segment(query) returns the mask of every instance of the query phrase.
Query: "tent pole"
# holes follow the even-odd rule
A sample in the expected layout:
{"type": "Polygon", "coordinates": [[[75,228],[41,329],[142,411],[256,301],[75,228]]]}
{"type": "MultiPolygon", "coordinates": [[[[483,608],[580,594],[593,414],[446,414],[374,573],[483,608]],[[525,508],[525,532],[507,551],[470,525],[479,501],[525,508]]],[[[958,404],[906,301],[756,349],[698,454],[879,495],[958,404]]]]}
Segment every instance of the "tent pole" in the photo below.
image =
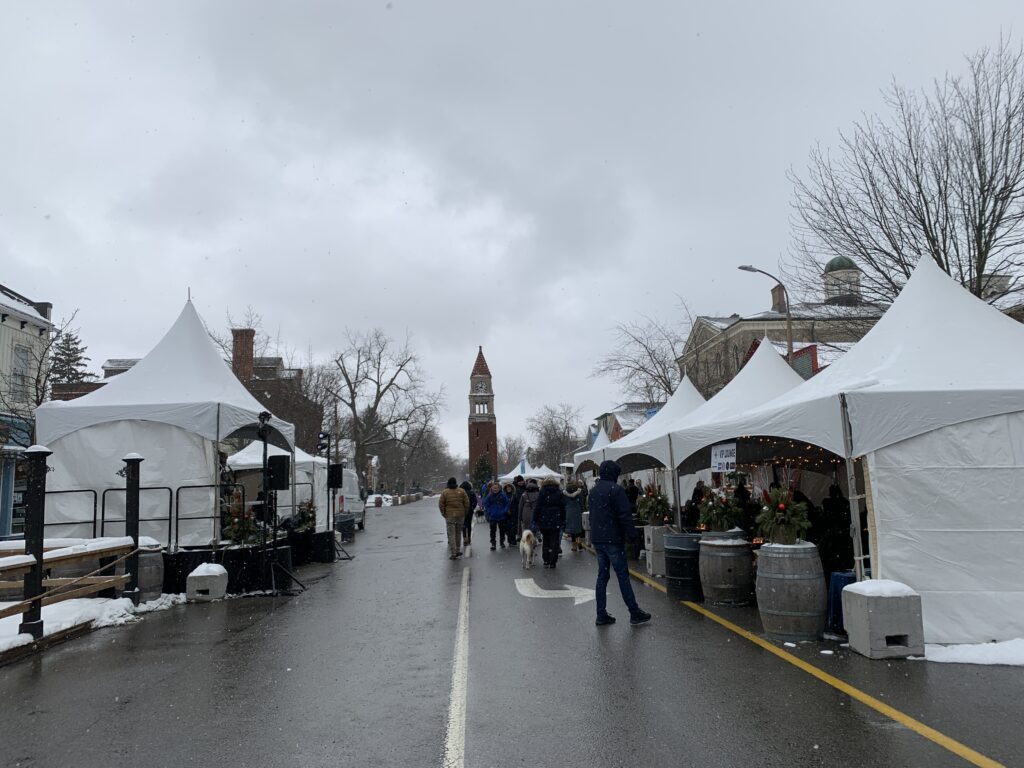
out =
{"type": "Polygon", "coordinates": [[[845,393],[840,393],[840,399],[844,444],[845,462],[848,487],[848,492],[850,519],[850,533],[853,545],[855,578],[858,582],[864,580],[864,557],[860,527],[859,499],[862,497],[856,493],[856,480],[853,459],[852,426],[849,420],[848,406],[845,393]]]}
{"type": "Polygon", "coordinates": [[[669,469],[671,474],[672,485],[673,503],[675,507],[675,521],[677,528],[681,528],[681,513],[680,492],[678,470],[674,456],[674,451],[671,433],[668,433],[668,440],[670,465],[669,469]]]}

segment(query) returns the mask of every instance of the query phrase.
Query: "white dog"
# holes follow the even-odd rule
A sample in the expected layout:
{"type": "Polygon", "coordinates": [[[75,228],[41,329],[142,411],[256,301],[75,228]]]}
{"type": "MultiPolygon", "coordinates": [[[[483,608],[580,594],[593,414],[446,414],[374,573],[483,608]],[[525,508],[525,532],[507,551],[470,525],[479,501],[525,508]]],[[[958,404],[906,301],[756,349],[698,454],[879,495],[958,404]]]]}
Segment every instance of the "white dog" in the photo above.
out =
{"type": "Polygon", "coordinates": [[[522,557],[522,564],[524,569],[532,568],[537,541],[532,531],[526,528],[523,533],[520,540],[519,547],[522,557]]]}

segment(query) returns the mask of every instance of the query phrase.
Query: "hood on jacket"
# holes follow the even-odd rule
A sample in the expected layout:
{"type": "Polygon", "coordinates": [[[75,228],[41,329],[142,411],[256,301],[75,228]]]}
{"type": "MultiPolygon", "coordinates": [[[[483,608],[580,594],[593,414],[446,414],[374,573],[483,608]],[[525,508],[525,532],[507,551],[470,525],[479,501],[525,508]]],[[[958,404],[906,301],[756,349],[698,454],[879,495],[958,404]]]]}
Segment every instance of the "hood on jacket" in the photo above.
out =
{"type": "Polygon", "coordinates": [[[614,460],[604,460],[599,467],[599,478],[602,480],[608,480],[614,482],[616,482],[621,472],[621,468],[614,460]]]}
{"type": "Polygon", "coordinates": [[[543,486],[559,486],[559,482],[552,478],[545,478],[542,483],[543,486]]]}
{"type": "Polygon", "coordinates": [[[456,478],[453,477],[448,479],[447,484],[447,488],[454,489],[458,487],[457,483],[456,478]]]}
{"type": "Polygon", "coordinates": [[[526,491],[537,491],[539,488],[538,484],[536,480],[531,478],[526,483],[526,491]]]}
{"type": "Polygon", "coordinates": [[[467,481],[464,481],[458,486],[468,493],[467,495],[473,491],[471,484],[467,481]]]}

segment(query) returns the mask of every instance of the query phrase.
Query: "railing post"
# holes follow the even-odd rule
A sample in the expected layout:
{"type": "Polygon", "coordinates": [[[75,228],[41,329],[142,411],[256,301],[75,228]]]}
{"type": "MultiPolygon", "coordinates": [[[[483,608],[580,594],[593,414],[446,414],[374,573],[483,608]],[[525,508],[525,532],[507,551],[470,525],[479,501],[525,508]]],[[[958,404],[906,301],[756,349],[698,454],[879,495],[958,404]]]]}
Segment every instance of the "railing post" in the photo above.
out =
{"type": "Polygon", "coordinates": [[[41,639],[43,635],[43,622],[41,614],[42,601],[38,599],[42,594],[45,502],[46,476],[48,471],[47,458],[52,452],[44,446],[34,445],[25,450],[24,457],[28,464],[28,474],[26,498],[26,514],[24,527],[25,537],[25,554],[35,557],[35,563],[24,577],[23,599],[30,600],[35,599],[28,611],[24,613],[19,629],[19,634],[29,634],[35,639],[41,639]]]}
{"type": "MultiPolygon", "coordinates": [[[[126,536],[133,538],[133,549],[137,550],[139,546],[140,482],[140,465],[144,458],[136,453],[130,453],[123,458],[125,465],[124,472],[126,479],[126,536]]],[[[138,605],[140,601],[140,594],[138,573],[139,563],[139,556],[137,551],[126,559],[125,569],[130,576],[122,596],[131,599],[134,605],[138,605]]]]}

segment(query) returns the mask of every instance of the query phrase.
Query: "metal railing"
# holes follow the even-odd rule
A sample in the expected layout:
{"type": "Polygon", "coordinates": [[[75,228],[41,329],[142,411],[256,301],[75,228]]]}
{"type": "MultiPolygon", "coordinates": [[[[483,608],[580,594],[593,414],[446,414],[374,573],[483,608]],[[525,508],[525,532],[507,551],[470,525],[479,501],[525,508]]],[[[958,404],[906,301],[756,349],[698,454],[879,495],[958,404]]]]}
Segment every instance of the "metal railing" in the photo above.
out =
{"type": "MultiPolygon", "coordinates": [[[[245,507],[245,487],[240,483],[218,483],[212,484],[190,485],[180,486],[174,491],[174,500],[173,545],[169,534],[168,545],[172,550],[177,549],[180,541],[180,523],[182,519],[180,508],[181,490],[191,490],[232,488],[239,488],[241,492],[243,512],[245,507]]],[[[219,498],[214,497],[214,512],[209,515],[188,516],[183,519],[189,521],[195,521],[210,520],[212,525],[212,533],[211,540],[216,540],[216,524],[221,518],[221,512],[219,498]]]]}
{"type": "MultiPolygon", "coordinates": [[[[140,493],[144,491],[168,491],[168,512],[166,517],[161,516],[144,518],[140,516],[139,523],[167,521],[168,526],[168,542],[170,541],[171,525],[173,509],[172,510],[173,492],[172,488],[165,486],[149,486],[140,488],[140,493]]],[[[106,523],[124,523],[126,519],[106,519],[106,499],[108,493],[113,492],[126,493],[126,488],[105,488],[101,497],[101,502],[99,526],[99,535],[104,536],[106,523]]]]}
{"type": "MultiPolygon", "coordinates": [[[[64,494],[85,493],[91,494],[93,498],[92,531],[92,538],[97,538],[98,510],[99,498],[96,489],[70,489],[68,490],[46,491],[45,496],[64,494]]],[[[58,526],[81,525],[85,521],[67,521],[59,522],[55,521],[53,522],[44,522],[44,530],[50,526],[58,526]]]]}

